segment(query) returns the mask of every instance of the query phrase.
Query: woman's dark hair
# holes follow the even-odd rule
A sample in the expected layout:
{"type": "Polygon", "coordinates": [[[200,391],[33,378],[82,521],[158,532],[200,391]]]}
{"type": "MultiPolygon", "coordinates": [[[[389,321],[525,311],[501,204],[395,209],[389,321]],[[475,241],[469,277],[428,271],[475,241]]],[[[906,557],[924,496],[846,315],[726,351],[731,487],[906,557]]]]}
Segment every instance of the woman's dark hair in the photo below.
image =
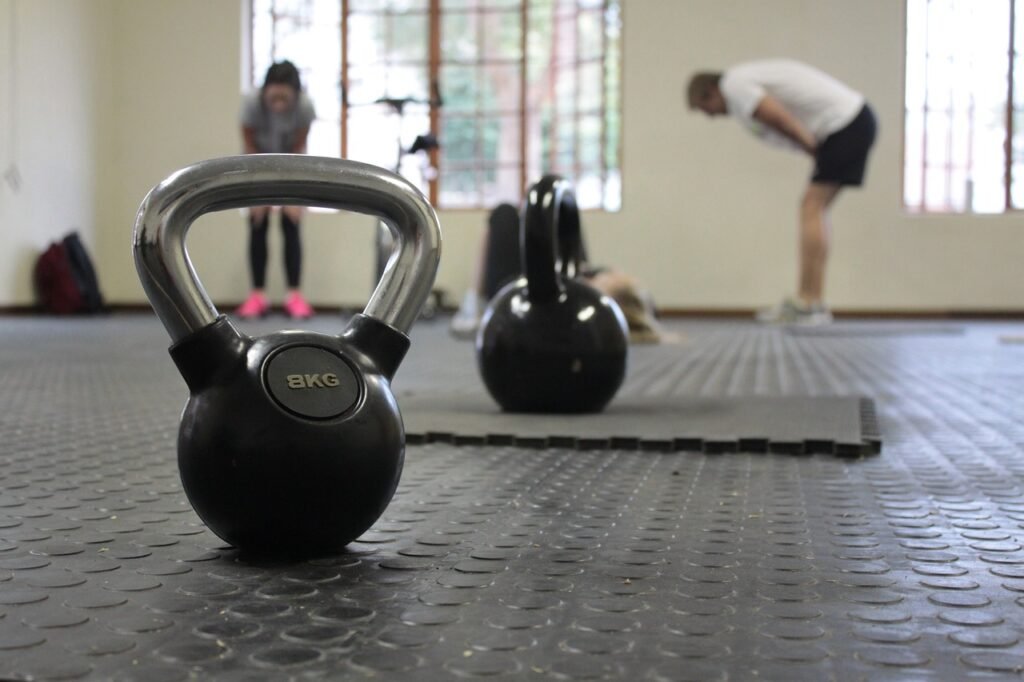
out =
{"type": "Polygon", "coordinates": [[[297,95],[301,90],[301,82],[299,72],[293,63],[287,60],[272,64],[267,70],[263,86],[263,89],[272,84],[283,84],[292,87],[297,95]]]}

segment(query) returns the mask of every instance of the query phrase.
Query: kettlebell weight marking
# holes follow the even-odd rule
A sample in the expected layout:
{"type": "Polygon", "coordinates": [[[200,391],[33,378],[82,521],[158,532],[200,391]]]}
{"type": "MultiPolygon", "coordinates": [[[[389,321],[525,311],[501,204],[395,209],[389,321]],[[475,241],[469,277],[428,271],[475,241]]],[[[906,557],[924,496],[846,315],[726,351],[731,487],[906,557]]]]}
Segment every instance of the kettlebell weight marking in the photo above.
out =
{"type": "Polygon", "coordinates": [[[359,370],[330,349],[317,346],[289,346],[272,353],[267,359],[263,372],[264,388],[276,404],[290,414],[307,419],[328,420],[343,417],[357,409],[363,392],[358,378],[359,370]]]}
{"type": "Polygon", "coordinates": [[[293,389],[331,388],[339,386],[340,382],[336,374],[332,373],[325,373],[321,374],[313,373],[311,374],[294,374],[286,375],[286,379],[288,388],[293,389]]]}

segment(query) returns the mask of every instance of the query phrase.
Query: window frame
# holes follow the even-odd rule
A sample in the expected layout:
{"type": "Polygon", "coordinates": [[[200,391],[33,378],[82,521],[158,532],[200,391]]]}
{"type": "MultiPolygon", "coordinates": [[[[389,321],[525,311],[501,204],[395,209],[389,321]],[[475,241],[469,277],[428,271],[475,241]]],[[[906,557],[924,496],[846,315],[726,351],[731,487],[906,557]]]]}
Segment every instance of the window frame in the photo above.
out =
{"type": "MultiPolygon", "coordinates": [[[[1024,212],[1024,202],[1015,206],[1013,199],[1013,183],[1015,179],[1024,185],[1024,174],[1016,177],[1013,171],[1014,159],[1013,141],[1015,133],[1020,132],[1014,124],[1014,115],[1018,112],[1024,113],[1024,107],[1015,106],[1014,98],[1017,94],[1014,85],[1014,76],[1017,66],[1017,5],[1019,0],[1007,0],[1008,12],[1006,90],[1006,104],[1002,130],[1004,134],[1002,156],[1003,199],[1001,208],[997,211],[976,211],[967,201],[961,209],[950,203],[948,189],[946,205],[942,207],[928,207],[926,190],[928,163],[927,145],[928,133],[928,112],[937,110],[928,108],[926,75],[925,80],[925,95],[922,109],[917,110],[922,114],[921,154],[921,194],[918,204],[910,204],[907,200],[907,151],[910,141],[908,135],[908,120],[911,110],[907,105],[910,16],[910,4],[916,0],[904,0],[902,10],[902,53],[903,57],[901,111],[902,144],[900,148],[900,202],[904,212],[913,215],[953,216],[964,215],[995,216],[1024,212]]],[[[972,101],[969,125],[973,128],[975,109],[972,101]]],[[[926,42],[924,58],[926,66],[930,58],[926,42]]],[[[975,167],[968,161],[967,172],[975,167]]],[[[933,0],[924,0],[927,7],[933,0]]],[[[947,160],[947,166],[951,168],[952,162],[947,160]]]]}
{"type": "MultiPolygon", "coordinates": [[[[571,168],[560,168],[556,171],[576,179],[589,166],[581,162],[580,121],[588,116],[600,119],[600,146],[595,167],[599,170],[602,195],[599,203],[581,210],[588,211],[616,212],[622,210],[623,128],[623,34],[617,36],[617,61],[613,65],[609,57],[609,35],[607,27],[602,26],[600,54],[583,60],[577,48],[572,63],[573,72],[578,75],[584,63],[599,64],[601,76],[598,108],[580,108],[580,77],[573,78],[573,108],[569,111],[561,111],[557,101],[551,102],[556,130],[570,120],[574,142],[571,168]],[[608,89],[609,69],[615,69],[614,83],[618,89],[618,112],[613,112],[618,127],[614,145],[614,156],[609,156],[610,147],[608,89]],[[611,208],[607,200],[608,183],[616,181],[617,175],[619,198],[611,208]],[[610,157],[617,162],[609,165],[610,157]]],[[[511,112],[519,119],[518,159],[503,162],[497,159],[492,165],[479,165],[480,154],[466,167],[476,169],[477,173],[500,167],[518,166],[519,184],[515,201],[522,200],[531,177],[530,167],[557,168],[558,135],[551,132],[552,141],[546,154],[540,149],[532,150],[529,137],[530,116],[540,116],[541,107],[528,102],[529,28],[532,0],[518,0],[520,28],[519,56],[516,61],[520,94],[518,105],[511,112]]],[[[340,6],[340,67],[339,80],[342,92],[339,118],[340,156],[347,159],[351,133],[349,126],[350,111],[354,105],[345,94],[350,91],[349,28],[352,0],[336,0],[340,6]]],[[[442,54],[442,0],[428,0],[425,11],[428,27],[427,81],[434,92],[441,81],[442,66],[446,63],[442,54]]],[[[437,148],[428,152],[431,166],[438,169],[436,176],[425,181],[428,198],[437,209],[448,211],[478,211],[487,209],[486,200],[481,193],[469,205],[441,206],[442,156],[437,148]]],[[[242,86],[246,89],[257,87],[253,33],[254,25],[254,0],[242,0],[243,34],[243,76],[248,73],[249,81],[242,86]]],[[[604,21],[613,6],[623,14],[622,0],[600,0],[594,8],[582,7],[575,1],[569,9],[572,24],[578,35],[580,15],[587,12],[594,13],[604,21]]],[[[430,132],[440,139],[444,109],[431,102],[428,109],[430,132]]],[[[508,7],[483,3],[483,7],[460,10],[468,14],[479,14],[491,11],[509,12],[508,7]]],[[[474,120],[478,131],[489,113],[478,110],[456,116],[474,120]]],[[[469,66],[479,68],[488,61],[479,55],[469,66]]],[[[380,9],[380,16],[403,14],[389,9],[380,9]]],[[[565,13],[565,9],[555,5],[551,9],[553,16],[565,13]]],[[[557,77],[552,77],[552,90],[557,77]]]]}

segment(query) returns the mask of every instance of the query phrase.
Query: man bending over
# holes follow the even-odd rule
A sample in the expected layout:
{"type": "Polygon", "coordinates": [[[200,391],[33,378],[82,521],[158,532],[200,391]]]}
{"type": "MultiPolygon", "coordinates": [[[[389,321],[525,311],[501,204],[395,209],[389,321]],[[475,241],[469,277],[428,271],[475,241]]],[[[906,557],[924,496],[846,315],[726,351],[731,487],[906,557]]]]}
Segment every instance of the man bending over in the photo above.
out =
{"type": "Polygon", "coordinates": [[[758,320],[786,324],[828,324],[832,317],[824,301],[824,283],[830,229],[829,209],[843,186],[857,187],[863,183],[867,158],[876,136],[876,119],[864,96],[820,70],[794,60],[772,59],[741,63],[722,72],[698,72],[691,77],[687,91],[688,105],[711,116],[731,115],[755,135],[766,142],[806,153],[814,159],[814,170],[801,201],[799,220],[800,231],[799,278],[796,297],[786,297],[779,305],[758,313],[758,320]]]}

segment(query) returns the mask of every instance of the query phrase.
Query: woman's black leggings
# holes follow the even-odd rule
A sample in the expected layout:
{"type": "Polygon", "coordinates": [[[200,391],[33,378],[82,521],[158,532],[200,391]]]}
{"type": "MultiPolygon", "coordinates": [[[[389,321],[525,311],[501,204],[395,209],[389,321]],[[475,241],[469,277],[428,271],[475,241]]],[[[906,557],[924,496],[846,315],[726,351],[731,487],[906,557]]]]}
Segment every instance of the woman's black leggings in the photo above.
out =
{"type": "MultiPolygon", "coordinates": [[[[270,215],[269,210],[259,221],[250,216],[250,234],[249,253],[253,288],[264,289],[268,256],[267,237],[270,215]]],[[[284,259],[287,284],[289,289],[296,289],[300,286],[302,253],[299,232],[299,222],[293,220],[281,210],[281,225],[284,238],[284,259]]]]}

